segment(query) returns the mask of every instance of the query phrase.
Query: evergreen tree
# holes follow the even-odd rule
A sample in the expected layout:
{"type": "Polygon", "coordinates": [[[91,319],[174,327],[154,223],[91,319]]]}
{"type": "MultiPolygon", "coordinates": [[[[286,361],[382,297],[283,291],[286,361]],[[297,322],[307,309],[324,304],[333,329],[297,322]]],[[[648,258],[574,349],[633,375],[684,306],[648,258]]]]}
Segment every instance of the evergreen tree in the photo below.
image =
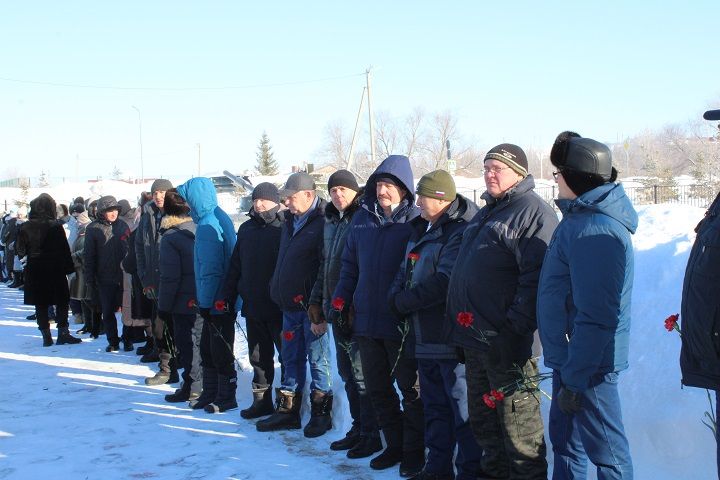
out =
{"type": "Polygon", "coordinates": [[[49,181],[47,177],[47,174],[43,171],[42,171],[40,176],[38,179],[38,187],[48,187],[49,185],[49,181]]]}
{"type": "Polygon", "coordinates": [[[256,155],[257,162],[256,169],[260,175],[265,175],[269,176],[276,175],[279,173],[277,161],[274,159],[274,155],[267,133],[263,132],[260,142],[258,146],[258,151],[256,155]]]}
{"type": "Polygon", "coordinates": [[[13,200],[17,207],[29,206],[29,192],[30,184],[29,179],[25,180],[20,180],[20,199],[13,200]]]}
{"type": "Polygon", "coordinates": [[[122,171],[116,165],[112,171],[111,174],[111,179],[116,180],[120,180],[122,175],[122,171]]]}

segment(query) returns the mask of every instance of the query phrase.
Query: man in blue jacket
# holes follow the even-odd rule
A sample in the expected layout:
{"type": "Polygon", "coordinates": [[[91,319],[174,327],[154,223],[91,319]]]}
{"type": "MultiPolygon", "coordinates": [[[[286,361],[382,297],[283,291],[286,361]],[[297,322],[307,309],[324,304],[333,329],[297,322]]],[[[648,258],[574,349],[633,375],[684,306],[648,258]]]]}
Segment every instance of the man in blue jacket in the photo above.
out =
{"type": "Polygon", "coordinates": [[[421,397],[424,407],[425,431],[425,444],[428,450],[427,460],[422,473],[413,478],[420,480],[443,480],[448,479],[475,480],[480,472],[481,449],[476,442],[469,422],[465,366],[460,361],[457,350],[443,341],[442,334],[445,321],[445,303],[450,275],[456,261],[465,228],[479,210],[473,202],[458,194],[452,176],[444,170],[437,170],[423,176],[418,183],[416,193],[421,215],[410,222],[413,231],[390,296],[390,306],[404,322],[408,322],[410,329],[404,348],[417,358],[421,397]],[[453,457],[457,468],[457,475],[453,471],[453,457]]]}
{"type": "MultiPolygon", "coordinates": [[[[720,256],[717,249],[720,244],[720,193],[708,209],[703,219],[695,229],[697,235],[689,257],[683,284],[681,314],[682,336],[682,346],[680,358],[683,385],[716,391],[716,419],[720,409],[720,321],[718,317],[720,313],[720,280],[717,275],[720,270],[720,256]]],[[[704,113],[705,120],[720,120],[720,110],[711,110],[704,113]]],[[[716,436],[718,472],[720,478],[720,440],[716,436]]]]}
{"type": "Polygon", "coordinates": [[[369,463],[372,469],[388,469],[400,462],[400,476],[408,477],[419,473],[424,465],[423,408],[419,393],[416,359],[402,354],[403,335],[400,322],[390,309],[387,296],[405,252],[405,248],[412,231],[409,222],[420,213],[414,203],[414,182],[410,162],[407,156],[393,155],[385,159],[368,179],[364,196],[360,203],[360,208],[353,218],[343,254],[340,278],[332,299],[341,299],[349,308],[349,319],[360,349],[361,362],[366,384],[378,422],[386,441],[386,449],[369,463]],[[403,397],[402,410],[395,388],[395,381],[403,397]]]}
{"type": "Polygon", "coordinates": [[[209,413],[221,412],[237,408],[236,394],[237,378],[234,361],[235,311],[215,308],[215,301],[222,298],[221,291],[223,279],[227,271],[236,240],[234,225],[228,215],[218,206],[216,190],[211,180],[203,177],[197,177],[189,180],[177,188],[177,192],[185,199],[190,207],[190,214],[196,224],[194,252],[194,268],[197,299],[196,304],[203,321],[200,351],[203,381],[203,390],[200,396],[189,404],[194,409],[202,408],[209,413]]]}
{"type": "Polygon", "coordinates": [[[611,153],[607,145],[571,132],[563,132],[557,138],[551,152],[551,161],[558,171],[553,173],[560,189],[557,204],[564,216],[554,234],[541,271],[537,302],[538,324],[546,366],[553,369],[553,398],[550,411],[549,434],[554,454],[553,479],[585,479],[588,458],[596,465],[598,479],[633,479],[632,461],[622,421],[617,374],[628,367],[628,354],[634,257],[631,235],[637,230],[638,217],[622,186],[615,183],[617,172],[612,165],[611,153]]]}
{"type": "Polygon", "coordinates": [[[310,324],[307,308],[311,292],[316,280],[322,256],[325,201],[316,195],[314,180],[305,171],[290,175],[281,194],[289,211],[281,230],[279,253],[271,282],[271,297],[283,312],[283,338],[281,351],[285,369],[281,387],[278,392],[277,408],[274,414],[256,424],[257,431],[300,429],[300,409],[308,362],[311,375],[311,419],[304,429],[304,435],[311,438],[322,435],[331,428],[332,390],[330,370],[330,349],[326,323],[310,324]]]}

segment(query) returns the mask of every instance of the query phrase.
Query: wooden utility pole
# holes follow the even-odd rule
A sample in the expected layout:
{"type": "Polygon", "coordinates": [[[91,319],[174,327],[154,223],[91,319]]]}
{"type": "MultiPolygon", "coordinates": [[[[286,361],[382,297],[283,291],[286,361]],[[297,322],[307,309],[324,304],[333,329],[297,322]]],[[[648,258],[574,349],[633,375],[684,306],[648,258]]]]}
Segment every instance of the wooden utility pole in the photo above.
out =
{"type": "Polygon", "coordinates": [[[356,120],[355,128],[352,136],[350,148],[346,162],[346,169],[350,171],[356,141],[359,124],[360,118],[362,113],[363,105],[365,97],[365,92],[367,87],[363,87],[363,91],[362,93],[361,100],[356,120]]]}
{"type": "Polygon", "coordinates": [[[375,167],[375,138],[373,120],[373,115],[371,101],[370,75],[372,66],[370,66],[366,71],[366,86],[367,90],[368,110],[369,122],[371,150],[371,165],[375,167]]]}

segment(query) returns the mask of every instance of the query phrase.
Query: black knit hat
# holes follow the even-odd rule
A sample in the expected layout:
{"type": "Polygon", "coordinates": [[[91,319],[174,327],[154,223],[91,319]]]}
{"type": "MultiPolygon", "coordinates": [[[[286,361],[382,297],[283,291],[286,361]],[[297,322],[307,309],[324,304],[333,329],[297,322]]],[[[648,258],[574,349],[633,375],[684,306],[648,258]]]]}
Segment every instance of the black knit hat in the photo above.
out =
{"type": "Polygon", "coordinates": [[[158,191],[167,191],[173,188],[173,184],[169,180],[165,179],[156,179],[151,186],[151,193],[158,191]]]}
{"type": "Polygon", "coordinates": [[[82,213],[86,210],[85,209],[84,205],[81,203],[75,203],[70,206],[69,211],[71,215],[75,213],[82,213]]]}
{"type": "Polygon", "coordinates": [[[484,161],[493,160],[499,161],[507,165],[524,178],[528,175],[528,162],[525,152],[519,146],[512,144],[505,143],[496,146],[487,152],[484,161]]]}
{"type": "Polygon", "coordinates": [[[131,207],[129,201],[125,199],[122,199],[118,201],[118,205],[120,206],[120,210],[119,215],[121,216],[125,216],[131,209],[131,207]]]}
{"type": "Polygon", "coordinates": [[[446,170],[437,170],[424,175],[419,181],[416,188],[416,195],[427,197],[443,200],[452,201],[456,199],[456,188],[455,183],[451,175],[446,170]]]}
{"type": "Polygon", "coordinates": [[[165,215],[174,216],[184,216],[188,214],[191,209],[183,197],[179,195],[175,189],[171,189],[166,192],[164,200],[164,207],[163,207],[165,215]]]}
{"type": "Polygon", "coordinates": [[[358,192],[360,188],[355,177],[352,173],[347,170],[338,170],[329,177],[328,182],[328,191],[337,186],[342,186],[358,192]]]}
{"type": "Polygon", "coordinates": [[[252,194],[252,200],[262,199],[271,201],[275,203],[280,203],[278,188],[274,184],[267,182],[263,182],[254,187],[252,194]]]}

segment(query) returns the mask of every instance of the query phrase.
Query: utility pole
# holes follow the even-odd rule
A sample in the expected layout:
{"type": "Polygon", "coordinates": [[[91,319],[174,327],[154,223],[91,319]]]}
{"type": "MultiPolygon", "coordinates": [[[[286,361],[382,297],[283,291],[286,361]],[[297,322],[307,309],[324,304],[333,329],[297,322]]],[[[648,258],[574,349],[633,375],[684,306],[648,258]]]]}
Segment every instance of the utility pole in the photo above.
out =
{"type": "Polygon", "coordinates": [[[360,118],[362,113],[363,105],[365,97],[365,92],[367,87],[363,87],[362,95],[360,104],[356,120],[355,128],[353,134],[351,142],[350,148],[346,162],[346,169],[350,170],[352,160],[355,146],[360,118]]]}
{"type": "Polygon", "coordinates": [[[370,76],[372,65],[366,71],[366,82],[368,105],[368,110],[369,122],[371,150],[371,165],[375,167],[375,139],[371,101],[370,76]]]}
{"type": "Polygon", "coordinates": [[[198,162],[197,167],[197,174],[199,178],[201,175],[201,148],[200,143],[197,143],[198,162]]]}
{"type": "Polygon", "coordinates": [[[141,174],[141,183],[144,183],[144,168],[143,155],[142,132],[142,126],[141,115],[140,111],[137,107],[133,106],[131,107],[136,110],[138,114],[139,128],[139,136],[140,152],[141,174]]]}

